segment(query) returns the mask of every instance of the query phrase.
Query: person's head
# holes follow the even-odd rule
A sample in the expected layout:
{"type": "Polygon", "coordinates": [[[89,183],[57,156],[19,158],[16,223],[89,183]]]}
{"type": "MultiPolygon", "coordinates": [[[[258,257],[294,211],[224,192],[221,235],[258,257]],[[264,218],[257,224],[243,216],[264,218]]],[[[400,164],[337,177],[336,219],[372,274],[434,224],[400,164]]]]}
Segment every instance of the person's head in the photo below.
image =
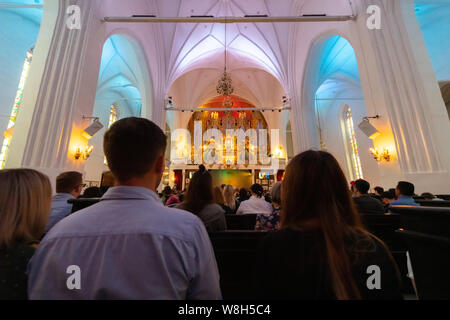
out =
{"type": "Polygon", "coordinates": [[[355,186],[354,188],[355,181],[351,181],[350,184],[350,189],[352,193],[355,193],[356,191],[355,186]]]}
{"type": "Polygon", "coordinates": [[[51,205],[51,199],[52,193],[50,181],[47,176],[35,170],[29,169],[8,169],[0,171],[0,247],[8,247],[13,243],[17,241],[28,243],[40,240],[45,231],[51,205]]]}
{"type": "Polygon", "coordinates": [[[426,200],[431,200],[435,199],[435,196],[431,193],[425,192],[427,193],[422,193],[421,196],[422,197],[426,200]]]}
{"type": "MultiPolygon", "coordinates": [[[[284,180],[281,189],[282,208],[281,217],[281,227],[297,230],[314,229],[320,229],[324,239],[327,253],[327,264],[331,273],[331,280],[337,299],[357,299],[362,298],[352,275],[351,264],[347,249],[347,239],[373,239],[362,225],[360,216],[355,208],[348,186],[346,178],[338,162],[329,152],[309,150],[294,157],[287,166],[284,180]]],[[[364,241],[359,243],[368,243],[364,241]]]]}
{"type": "Polygon", "coordinates": [[[233,210],[234,210],[236,206],[235,195],[235,189],[230,185],[226,185],[223,191],[224,200],[225,204],[233,210]]]}
{"type": "Polygon", "coordinates": [[[165,134],[156,124],[149,120],[142,118],[131,117],[116,121],[106,132],[104,136],[103,147],[109,168],[114,176],[116,181],[116,185],[141,186],[155,191],[160,183],[165,167],[165,152],[167,141],[165,134]]]}
{"type": "Polygon", "coordinates": [[[281,184],[283,183],[279,181],[274,184],[271,190],[271,194],[270,192],[272,203],[276,205],[281,205],[281,184]]]}
{"type": "Polygon", "coordinates": [[[85,189],[83,193],[82,198],[99,198],[102,196],[100,188],[95,186],[91,186],[93,187],[87,187],[89,188],[85,189]]]}
{"type": "Polygon", "coordinates": [[[244,188],[241,188],[239,191],[239,199],[241,202],[247,200],[248,200],[249,196],[248,190],[244,188]]]}
{"type": "Polygon", "coordinates": [[[404,181],[399,181],[401,182],[398,182],[395,192],[397,197],[404,196],[412,197],[414,194],[414,186],[412,183],[404,181]]]}
{"type": "Polygon", "coordinates": [[[165,186],[162,192],[163,196],[169,197],[172,193],[172,191],[171,187],[167,185],[168,186],[165,186]]]}
{"type": "Polygon", "coordinates": [[[355,192],[357,196],[365,195],[368,194],[369,188],[370,190],[370,185],[368,181],[361,179],[359,179],[355,181],[354,186],[355,192]]]}
{"type": "Polygon", "coordinates": [[[207,205],[213,203],[214,198],[213,191],[212,176],[206,169],[204,165],[200,165],[199,170],[194,173],[190,182],[186,193],[184,199],[184,204],[187,210],[195,214],[199,214],[202,209],[207,205]]]}
{"type": "Polygon", "coordinates": [[[257,197],[260,198],[264,195],[264,191],[263,187],[259,184],[254,184],[250,187],[250,191],[252,195],[257,197]]]}
{"type": "Polygon", "coordinates": [[[381,198],[383,205],[387,206],[388,205],[395,199],[395,194],[393,192],[389,192],[383,192],[383,195],[382,193],[381,198]]]}
{"type": "Polygon", "coordinates": [[[382,196],[382,195],[384,192],[384,188],[380,187],[381,186],[376,186],[374,189],[374,193],[378,196],[382,196]]]}
{"type": "Polygon", "coordinates": [[[220,205],[224,205],[225,203],[223,194],[221,186],[215,186],[213,190],[214,200],[215,203],[220,205]]]}
{"type": "Polygon", "coordinates": [[[220,186],[223,191],[226,186],[226,184],[221,184],[221,186],[220,186]]]}
{"type": "Polygon", "coordinates": [[[81,173],[74,171],[70,171],[68,172],[64,172],[57,176],[56,181],[56,193],[67,193],[73,195],[76,199],[80,195],[83,187],[83,178],[81,173]]]}

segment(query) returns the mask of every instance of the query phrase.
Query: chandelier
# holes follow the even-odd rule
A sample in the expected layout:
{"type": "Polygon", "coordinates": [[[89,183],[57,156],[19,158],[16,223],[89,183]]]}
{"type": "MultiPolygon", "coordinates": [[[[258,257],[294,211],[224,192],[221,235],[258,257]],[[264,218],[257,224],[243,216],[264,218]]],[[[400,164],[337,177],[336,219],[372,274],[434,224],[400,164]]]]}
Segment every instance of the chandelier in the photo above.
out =
{"type": "Polygon", "coordinates": [[[233,106],[233,102],[230,96],[233,94],[234,90],[233,84],[231,78],[227,72],[227,32],[226,23],[225,25],[225,53],[224,70],[222,75],[218,82],[216,89],[217,93],[220,95],[225,96],[224,103],[223,101],[223,106],[227,108],[231,108],[233,106]]]}
{"type": "Polygon", "coordinates": [[[230,96],[234,91],[234,90],[231,77],[230,77],[226,71],[226,66],[221,77],[218,82],[216,89],[218,94],[221,95],[230,96]]]}

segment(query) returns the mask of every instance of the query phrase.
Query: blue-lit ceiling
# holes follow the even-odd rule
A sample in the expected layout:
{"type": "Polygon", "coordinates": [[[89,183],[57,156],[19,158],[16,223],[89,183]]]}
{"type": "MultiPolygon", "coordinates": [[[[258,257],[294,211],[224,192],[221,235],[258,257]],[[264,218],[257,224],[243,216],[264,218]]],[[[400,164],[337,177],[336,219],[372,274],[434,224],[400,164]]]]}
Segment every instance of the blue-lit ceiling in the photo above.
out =
{"type": "Polygon", "coordinates": [[[19,6],[23,5],[25,6],[30,5],[43,6],[43,0],[0,0],[0,4],[5,7],[0,7],[0,21],[1,19],[1,14],[4,13],[15,14],[34,23],[39,26],[40,26],[42,18],[42,14],[43,10],[42,7],[32,8],[33,7],[15,8],[7,8],[6,5],[19,6]]]}
{"type": "Polygon", "coordinates": [[[450,80],[450,0],[415,0],[415,9],[418,22],[422,31],[424,38],[436,76],[439,81],[450,80]]]}
{"type": "Polygon", "coordinates": [[[141,104],[141,94],[137,88],[138,84],[138,80],[135,71],[131,65],[135,63],[129,60],[132,59],[130,44],[125,38],[119,35],[112,35],[105,43],[103,48],[98,85],[98,92],[102,92],[104,94],[103,99],[107,98],[110,93],[113,93],[121,97],[121,101],[118,105],[126,103],[133,109],[136,114],[140,112],[141,104]]]}
{"type": "MultiPolygon", "coordinates": [[[[318,88],[324,84],[326,80],[333,79],[341,81],[344,80],[358,84],[360,81],[356,57],[353,48],[347,40],[339,36],[335,36],[328,39],[322,47],[319,58],[319,67],[316,88],[318,88]]],[[[330,84],[329,82],[327,88],[330,84]]]]}

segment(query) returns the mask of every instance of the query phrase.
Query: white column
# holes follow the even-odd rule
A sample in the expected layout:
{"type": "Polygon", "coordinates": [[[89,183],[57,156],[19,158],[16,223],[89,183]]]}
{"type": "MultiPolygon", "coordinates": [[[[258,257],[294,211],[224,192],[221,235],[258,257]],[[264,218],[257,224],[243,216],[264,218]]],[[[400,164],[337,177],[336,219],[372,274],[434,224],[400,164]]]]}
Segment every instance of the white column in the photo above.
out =
{"type": "MultiPolygon", "coordinates": [[[[399,178],[415,182],[418,192],[447,192],[449,187],[450,151],[448,140],[450,136],[450,125],[445,116],[445,107],[440,96],[438,84],[433,72],[432,67],[420,29],[414,15],[413,0],[397,1],[375,0],[360,0],[357,4],[357,11],[360,12],[357,23],[360,49],[364,52],[357,52],[358,62],[363,59],[361,77],[366,97],[370,86],[371,102],[376,104],[379,110],[386,110],[395,143],[400,174],[397,178],[392,175],[383,177],[383,182],[392,186],[399,178]],[[367,16],[366,11],[369,5],[378,5],[381,9],[381,30],[369,30],[366,25],[367,16]]],[[[375,139],[375,146],[380,145],[381,140],[375,139]]]]}
{"type": "Polygon", "coordinates": [[[52,180],[60,171],[70,169],[83,171],[84,161],[75,161],[69,156],[70,141],[90,123],[82,120],[82,115],[90,116],[93,109],[103,42],[101,20],[96,15],[99,2],[95,0],[88,1],[78,0],[46,0],[44,9],[43,30],[44,34],[40,34],[36,48],[36,58],[33,62],[32,78],[34,85],[25,88],[24,97],[24,103],[19,113],[6,167],[28,167],[38,169],[50,175],[52,180]],[[78,5],[80,9],[81,29],[71,29],[67,27],[66,12],[69,5],[78,5]],[[56,21],[53,29],[46,25],[46,9],[59,3],[56,21]]]}

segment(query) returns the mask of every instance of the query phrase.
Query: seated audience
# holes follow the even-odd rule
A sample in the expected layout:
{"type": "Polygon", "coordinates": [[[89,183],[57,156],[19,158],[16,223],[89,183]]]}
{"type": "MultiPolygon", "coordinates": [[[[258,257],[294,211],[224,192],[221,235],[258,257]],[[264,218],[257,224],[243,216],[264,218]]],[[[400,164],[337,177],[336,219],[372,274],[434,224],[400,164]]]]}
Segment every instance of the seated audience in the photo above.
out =
{"type": "Polygon", "coordinates": [[[201,220],[187,211],[165,207],[156,194],[165,166],[166,135],[155,123],[143,118],[124,118],[114,123],[105,133],[103,145],[108,164],[116,180],[116,186],[110,188],[99,203],[74,213],[56,225],[44,238],[30,263],[29,286],[29,298],[34,299],[189,299],[221,299],[219,276],[213,249],[209,237],[201,220]]]}
{"type": "Polygon", "coordinates": [[[9,169],[0,171],[0,300],[27,300],[27,276],[26,272],[28,263],[35,251],[36,246],[44,233],[50,209],[52,190],[48,177],[35,170],[27,169],[9,169]]]}
{"type": "Polygon", "coordinates": [[[220,206],[214,202],[212,176],[206,169],[204,165],[200,165],[199,170],[195,172],[190,182],[182,203],[176,207],[190,212],[199,217],[203,222],[208,232],[212,232],[223,231],[227,229],[225,215],[225,210],[220,206]]]}
{"type": "Polygon", "coordinates": [[[173,192],[170,186],[166,185],[168,186],[165,186],[162,192],[162,195],[161,200],[164,205],[166,205],[168,199],[172,196],[173,192]]]}
{"type": "Polygon", "coordinates": [[[395,200],[391,202],[391,206],[400,205],[419,206],[419,204],[415,202],[413,198],[414,194],[414,186],[412,183],[404,181],[400,181],[397,186],[395,190],[395,192],[397,200],[395,200]]]}
{"type": "Polygon", "coordinates": [[[271,204],[274,211],[270,214],[261,214],[257,216],[256,226],[255,229],[258,230],[278,230],[280,226],[281,199],[281,182],[278,182],[273,185],[270,195],[272,200],[271,204]]]}
{"type": "Polygon", "coordinates": [[[331,154],[321,151],[306,151],[294,157],[287,166],[281,192],[282,203],[281,230],[269,234],[261,241],[257,256],[256,265],[264,267],[254,269],[254,290],[257,298],[280,299],[402,299],[399,273],[395,262],[385,244],[366,230],[361,222],[361,217],[357,212],[348,189],[345,176],[337,161],[331,154]],[[378,267],[375,272],[370,268],[374,265],[378,267]]]}
{"type": "Polygon", "coordinates": [[[100,198],[102,195],[101,191],[99,187],[91,186],[93,187],[88,187],[88,188],[84,190],[83,194],[79,197],[81,198],[100,198]]]}
{"type": "Polygon", "coordinates": [[[83,181],[82,174],[74,171],[61,173],[56,179],[56,193],[53,197],[50,215],[45,231],[47,232],[60,221],[72,213],[72,204],[69,204],[67,201],[71,199],[75,199],[79,197],[81,193],[83,186],[83,181]]]}
{"type": "Polygon", "coordinates": [[[241,202],[237,211],[237,214],[271,214],[273,210],[271,204],[265,201],[263,197],[264,190],[260,184],[253,184],[250,189],[251,193],[250,199],[241,202]]]}
{"type": "Polygon", "coordinates": [[[238,201],[241,203],[244,201],[248,200],[249,198],[249,193],[247,189],[243,188],[242,187],[239,191],[238,201]]]}
{"type": "Polygon", "coordinates": [[[382,199],[382,203],[384,207],[386,213],[387,212],[389,211],[389,208],[392,202],[395,198],[395,194],[391,192],[387,191],[389,192],[384,192],[381,197],[382,199]]]}
{"type": "Polygon", "coordinates": [[[384,214],[385,210],[381,202],[376,199],[371,197],[368,193],[370,186],[369,182],[360,178],[359,180],[355,181],[354,187],[355,193],[354,201],[356,205],[358,212],[362,214],[384,214]]]}
{"type": "Polygon", "coordinates": [[[230,185],[226,185],[223,192],[224,199],[225,205],[229,207],[231,210],[232,211],[231,214],[235,214],[238,206],[239,206],[239,202],[238,201],[235,197],[235,189],[230,185]]]}
{"type": "Polygon", "coordinates": [[[374,188],[374,192],[376,196],[380,197],[382,196],[384,192],[384,188],[383,188],[379,186],[378,186],[374,188]]]}
{"type": "Polygon", "coordinates": [[[214,203],[215,203],[222,207],[222,208],[225,212],[225,214],[233,214],[233,210],[225,204],[225,202],[222,190],[224,189],[220,186],[216,186],[215,188],[214,186],[214,203]]]}
{"type": "Polygon", "coordinates": [[[426,200],[435,201],[442,201],[444,200],[437,197],[431,193],[422,193],[421,196],[422,197],[426,200]]]}
{"type": "Polygon", "coordinates": [[[172,191],[172,195],[168,198],[165,204],[166,206],[171,207],[172,207],[180,203],[179,197],[176,193],[172,191]]]}

